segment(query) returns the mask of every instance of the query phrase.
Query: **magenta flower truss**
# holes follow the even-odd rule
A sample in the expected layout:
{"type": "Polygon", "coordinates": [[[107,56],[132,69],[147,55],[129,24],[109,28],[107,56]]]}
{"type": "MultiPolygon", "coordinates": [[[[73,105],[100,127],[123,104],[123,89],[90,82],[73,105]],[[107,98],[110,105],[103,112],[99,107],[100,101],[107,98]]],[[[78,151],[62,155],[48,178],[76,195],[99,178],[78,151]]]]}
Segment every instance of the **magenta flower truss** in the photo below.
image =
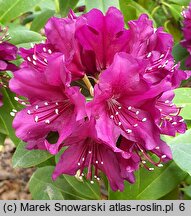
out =
{"type": "MultiPolygon", "coordinates": [[[[14,71],[18,68],[15,65],[13,64],[9,62],[16,59],[17,50],[16,46],[13,45],[8,42],[6,42],[10,39],[9,35],[8,30],[7,28],[2,28],[0,25],[0,87],[5,85],[6,80],[7,82],[5,74],[2,73],[2,71],[7,71],[5,70],[14,71]]],[[[2,95],[0,95],[0,106],[2,106],[2,95]]]]}
{"type": "Polygon", "coordinates": [[[183,25],[183,32],[184,38],[182,42],[181,41],[182,46],[186,48],[190,55],[187,59],[186,61],[186,65],[187,67],[191,67],[191,2],[187,9],[182,12],[183,18],[184,18],[183,25]]]}
{"type": "Polygon", "coordinates": [[[174,64],[174,60],[171,52],[173,44],[172,36],[164,32],[162,28],[155,29],[147,15],[141,15],[139,19],[128,23],[130,29],[125,29],[125,24],[121,12],[112,6],[104,16],[101,11],[95,9],[77,18],[71,10],[67,18],[51,18],[45,26],[47,39],[45,43],[39,44],[30,49],[19,49],[24,61],[10,82],[10,88],[19,96],[15,99],[27,107],[17,113],[13,123],[17,136],[28,144],[28,149],[42,149],[56,155],[63,147],[66,149],[61,156],[53,174],[53,180],[62,174],[74,175],[79,174],[81,178],[86,177],[92,183],[96,180],[100,180],[100,171],[106,174],[113,190],[124,190],[124,180],[135,183],[134,171],[143,166],[150,171],[154,170],[154,166],[162,167],[164,162],[172,159],[171,151],[167,144],[159,138],[163,134],[173,136],[177,133],[185,133],[186,127],[183,118],[179,115],[180,109],[173,104],[173,90],[179,86],[181,81],[190,77],[188,72],[179,70],[179,64],[174,64]],[[158,160],[154,159],[150,154],[154,154],[158,160]],[[25,96],[26,100],[20,98],[25,96]]]}

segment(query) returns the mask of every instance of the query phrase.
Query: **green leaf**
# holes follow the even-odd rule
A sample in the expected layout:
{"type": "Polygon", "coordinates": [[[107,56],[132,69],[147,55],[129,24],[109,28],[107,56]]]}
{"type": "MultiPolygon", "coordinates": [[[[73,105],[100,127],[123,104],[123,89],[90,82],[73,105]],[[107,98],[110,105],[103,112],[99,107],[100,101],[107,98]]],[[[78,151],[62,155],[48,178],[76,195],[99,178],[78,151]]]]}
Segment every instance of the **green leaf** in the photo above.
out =
{"type": "Polygon", "coordinates": [[[182,37],[182,33],[177,24],[172,22],[172,21],[169,20],[165,22],[164,25],[166,31],[173,35],[174,39],[175,42],[180,41],[182,37]]]}
{"type": "Polygon", "coordinates": [[[63,200],[64,198],[61,192],[60,188],[57,187],[57,183],[59,180],[55,182],[52,181],[51,176],[51,172],[53,171],[53,167],[44,167],[37,169],[37,170],[32,176],[29,183],[29,189],[31,193],[33,199],[38,200],[63,200]]]}
{"type": "Polygon", "coordinates": [[[100,9],[104,14],[110,6],[115,6],[113,7],[119,8],[119,1],[117,0],[85,0],[85,3],[87,11],[92,10],[90,9],[96,8],[100,9]]]}
{"type": "Polygon", "coordinates": [[[15,132],[13,128],[12,127],[12,122],[13,118],[10,114],[14,108],[14,110],[19,110],[20,108],[19,104],[14,100],[14,96],[16,96],[7,89],[3,88],[1,89],[3,96],[3,105],[0,109],[0,121],[3,125],[3,126],[6,131],[6,133],[11,139],[14,143],[16,146],[19,141],[19,139],[15,136],[15,132]]]}
{"type": "Polygon", "coordinates": [[[178,21],[178,20],[182,18],[181,12],[182,10],[182,6],[181,6],[174,4],[169,4],[165,2],[162,3],[167,7],[168,7],[168,8],[170,11],[174,19],[178,21]]]}
{"type": "MultiPolygon", "coordinates": [[[[94,184],[91,184],[90,181],[89,181],[84,178],[84,179],[79,181],[76,177],[67,175],[63,175],[63,177],[73,189],[75,189],[79,196],[84,196],[88,199],[100,199],[100,192],[99,185],[97,181],[94,182],[94,184]]],[[[56,155],[55,160],[57,164],[59,160],[59,159],[62,154],[66,149],[67,148],[64,148],[56,155]]]]}
{"type": "Polygon", "coordinates": [[[169,144],[171,148],[173,156],[173,158],[177,165],[183,170],[191,175],[191,129],[188,129],[185,134],[183,134],[179,135],[169,142],[169,144]]]}
{"type": "Polygon", "coordinates": [[[93,183],[95,184],[91,184],[88,180],[87,182],[84,178],[84,181],[82,182],[78,180],[74,177],[72,176],[64,175],[64,177],[66,180],[78,193],[87,197],[90,199],[94,199],[99,200],[100,198],[100,193],[99,184],[96,182],[93,183]]]}
{"type": "MultiPolygon", "coordinates": [[[[58,177],[56,181],[52,181],[52,180],[51,176],[54,169],[54,167],[52,166],[45,166],[47,167],[38,168],[31,178],[29,185],[30,191],[32,195],[33,199],[40,199],[50,197],[49,199],[52,197],[48,196],[47,195],[47,187],[49,187],[54,190],[51,191],[57,190],[56,191],[56,192],[60,191],[63,195],[64,197],[72,199],[95,199],[95,195],[92,193],[91,197],[86,197],[84,193],[83,194],[84,190],[83,183],[79,184],[77,191],[72,185],[72,184],[67,181],[64,176],[62,176],[58,177]]],[[[72,177],[70,178],[74,178],[76,177],[72,177]]]]}
{"type": "Polygon", "coordinates": [[[21,141],[17,147],[12,159],[13,167],[17,167],[26,168],[30,167],[35,166],[47,160],[53,156],[46,151],[40,150],[27,150],[26,147],[26,143],[25,143],[21,141]]]}
{"type": "Polygon", "coordinates": [[[109,199],[122,200],[133,200],[131,199],[138,200],[152,200],[159,199],[167,194],[171,191],[185,178],[186,174],[186,173],[176,166],[174,162],[172,162],[167,164],[162,168],[155,168],[155,171],[151,172],[150,172],[144,168],[140,168],[136,173],[136,183],[132,185],[133,184],[126,183],[124,192],[114,192],[110,190],[109,193],[109,199]]]}
{"type": "Polygon", "coordinates": [[[181,6],[185,6],[189,5],[190,0],[169,0],[169,2],[170,2],[181,5],[181,6]]]}
{"type": "Polygon", "coordinates": [[[4,23],[8,22],[17,17],[30,10],[41,1],[39,0],[0,0],[0,6],[1,4],[0,11],[0,22],[4,23]]]}
{"type": "Polygon", "coordinates": [[[50,10],[48,9],[41,12],[41,13],[36,16],[31,25],[31,28],[29,28],[33,31],[37,32],[41,30],[44,26],[49,18],[53,16],[55,12],[54,10],[50,10]]]}
{"type": "Polygon", "coordinates": [[[0,145],[4,145],[5,139],[6,139],[6,135],[1,133],[0,134],[0,145]]]}
{"type": "Polygon", "coordinates": [[[129,12],[128,9],[130,7],[135,9],[136,11],[136,18],[137,18],[143,13],[144,13],[148,14],[149,18],[153,20],[154,25],[156,25],[154,18],[152,16],[149,11],[133,0],[119,0],[120,8],[124,15],[125,16],[125,20],[128,19],[135,19],[135,11],[131,9],[129,12]]]}
{"type": "Polygon", "coordinates": [[[191,198],[191,185],[190,185],[186,187],[181,189],[181,190],[185,192],[185,194],[191,198]]]}
{"type": "Polygon", "coordinates": [[[33,31],[26,30],[14,28],[10,28],[9,31],[9,35],[10,33],[11,38],[10,42],[13,44],[18,46],[19,47],[29,47],[31,43],[37,43],[42,41],[43,39],[43,37],[39,34],[33,31]]]}
{"type": "Polygon", "coordinates": [[[191,88],[179,88],[174,90],[175,96],[174,100],[173,101],[176,105],[178,107],[183,107],[180,113],[180,115],[185,119],[189,119],[187,120],[191,119],[191,88]]]}
{"type": "Polygon", "coordinates": [[[181,69],[186,69],[185,66],[185,61],[189,55],[189,54],[185,48],[183,48],[179,43],[177,44],[173,47],[172,53],[174,58],[176,62],[181,62],[181,69]]]}
{"type": "Polygon", "coordinates": [[[77,4],[79,0],[71,0],[73,1],[69,0],[59,0],[59,7],[61,16],[63,17],[67,16],[68,13],[70,9],[74,9],[77,4]]]}

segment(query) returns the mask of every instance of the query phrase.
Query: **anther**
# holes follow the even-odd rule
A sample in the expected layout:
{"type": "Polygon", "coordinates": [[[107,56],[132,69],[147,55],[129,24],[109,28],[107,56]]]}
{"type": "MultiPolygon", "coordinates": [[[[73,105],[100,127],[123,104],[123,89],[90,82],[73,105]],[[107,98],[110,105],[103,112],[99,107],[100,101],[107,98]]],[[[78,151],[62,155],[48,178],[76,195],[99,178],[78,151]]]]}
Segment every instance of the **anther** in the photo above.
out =
{"type": "Polygon", "coordinates": [[[118,115],[119,113],[120,112],[116,112],[115,115],[118,115]]]}
{"type": "Polygon", "coordinates": [[[94,184],[94,181],[90,181],[91,184],[94,184]]]}
{"type": "Polygon", "coordinates": [[[59,114],[59,110],[57,109],[55,109],[55,113],[58,115],[59,114]]]}
{"type": "Polygon", "coordinates": [[[19,101],[19,98],[18,97],[14,97],[15,100],[18,101],[19,101]]]}
{"type": "Polygon", "coordinates": [[[133,108],[130,106],[129,105],[128,110],[131,110],[133,108]]]}
{"type": "Polygon", "coordinates": [[[93,151],[89,151],[89,154],[93,153],[91,152],[93,151]]]}
{"type": "Polygon", "coordinates": [[[131,133],[133,131],[130,129],[126,129],[127,134],[128,133],[131,133]]]}
{"type": "Polygon", "coordinates": [[[149,171],[153,171],[155,169],[153,168],[149,168],[149,171]]]}
{"type": "Polygon", "coordinates": [[[119,106],[118,109],[121,109],[123,107],[119,106]]]}
{"type": "Polygon", "coordinates": [[[143,118],[142,121],[143,122],[147,121],[147,118],[143,118]]]}
{"type": "Polygon", "coordinates": [[[31,61],[31,59],[28,55],[27,59],[30,63],[31,61]]]}
{"type": "Polygon", "coordinates": [[[146,161],[142,161],[143,164],[146,164],[146,161]]]}
{"type": "Polygon", "coordinates": [[[50,124],[50,120],[46,119],[48,120],[45,120],[46,125],[47,124],[50,124]]]}
{"type": "Polygon", "coordinates": [[[132,125],[135,127],[136,127],[139,125],[137,124],[132,125]]]}
{"type": "Polygon", "coordinates": [[[37,64],[34,60],[33,63],[34,65],[38,65],[37,64]]]}
{"type": "Polygon", "coordinates": [[[39,117],[37,116],[35,116],[35,122],[38,122],[39,117]]]}
{"type": "Polygon", "coordinates": [[[141,112],[138,111],[136,111],[136,115],[137,115],[141,112]]]}
{"type": "Polygon", "coordinates": [[[27,114],[29,114],[30,116],[31,112],[30,109],[29,111],[28,109],[27,114]]]}
{"type": "Polygon", "coordinates": [[[53,52],[49,49],[48,48],[48,53],[51,54],[53,52]]]}
{"type": "Polygon", "coordinates": [[[162,155],[161,157],[162,159],[166,158],[166,155],[162,155]]]}
{"type": "Polygon", "coordinates": [[[101,161],[102,166],[103,165],[103,161],[101,161]]]}
{"type": "Polygon", "coordinates": [[[78,161],[78,166],[80,166],[80,163],[78,161]]]}
{"type": "Polygon", "coordinates": [[[157,150],[161,148],[158,146],[154,148],[157,149],[157,150]]]}
{"type": "Polygon", "coordinates": [[[184,122],[184,119],[180,119],[182,120],[179,120],[179,122],[184,122]]]}
{"type": "Polygon", "coordinates": [[[150,51],[147,55],[147,58],[151,57],[152,53],[150,51]]]}
{"type": "Polygon", "coordinates": [[[10,115],[14,117],[15,115],[15,113],[14,112],[10,112],[10,115]]]}
{"type": "Polygon", "coordinates": [[[33,59],[36,60],[37,60],[37,58],[33,53],[33,59]]]}
{"type": "Polygon", "coordinates": [[[115,117],[112,115],[109,117],[112,119],[115,117]]]}
{"type": "Polygon", "coordinates": [[[96,164],[98,164],[98,161],[96,161],[96,164]]]}
{"type": "Polygon", "coordinates": [[[163,164],[159,164],[156,166],[160,167],[163,167],[163,164]]]}
{"type": "Polygon", "coordinates": [[[48,102],[45,102],[44,105],[48,106],[48,102]]]}
{"type": "Polygon", "coordinates": [[[118,122],[118,124],[120,127],[122,123],[120,122],[118,122]]]}
{"type": "Polygon", "coordinates": [[[35,106],[36,110],[40,107],[38,105],[35,106]]]}

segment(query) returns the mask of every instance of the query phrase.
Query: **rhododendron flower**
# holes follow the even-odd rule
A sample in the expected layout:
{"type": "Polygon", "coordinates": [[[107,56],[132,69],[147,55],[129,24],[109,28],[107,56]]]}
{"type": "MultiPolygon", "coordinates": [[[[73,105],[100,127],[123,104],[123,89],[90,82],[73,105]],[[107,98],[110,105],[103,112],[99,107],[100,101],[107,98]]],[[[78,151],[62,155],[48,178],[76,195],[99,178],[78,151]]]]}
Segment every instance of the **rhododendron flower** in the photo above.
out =
{"type": "Polygon", "coordinates": [[[166,151],[161,153],[166,155],[166,157],[171,158],[171,155],[169,147],[164,147],[165,143],[160,139],[160,131],[157,127],[154,120],[150,114],[151,111],[154,107],[151,106],[146,110],[142,108],[145,102],[149,98],[156,94],[160,94],[157,89],[154,91],[150,89],[150,86],[142,79],[141,75],[141,71],[144,70],[144,66],[132,61],[132,56],[127,55],[123,53],[119,53],[121,54],[116,55],[113,62],[111,66],[101,74],[99,78],[99,83],[95,87],[94,98],[88,105],[89,108],[94,114],[98,120],[98,124],[102,125],[101,127],[107,128],[109,123],[113,125],[108,128],[114,127],[118,127],[120,134],[128,140],[138,143],[136,148],[140,151],[144,152],[148,150],[160,149],[161,145],[166,151]]]}
{"type": "Polygon", "coordinates": [[[87,179],[91,180],[91,183],[93,183],[94,179],[100,181],[100,175],[99,171],[103,171],[107,175],[110,185],[113,190],[124,190],[124,185],[123,181],[126,180],[132,183],[136,180],[135,179],[133,172],[138,169],[139,165],[139,158],[136,154],[132,153],[131,155],[124,154],[123,150],[116,147],[115,142],[111,140],[110,143],[104,142],[99,138],[96,129],[96,124],[95,120],[91,119],[91,120],[82,124],[74,130],[73,134],[64,141],[64,146],[69,146],[62,155],[54,171],[53,175],[53,179],[56,179],[59,175],[64,174],[75,175],[77,171],[80,171],[80,178],[85,175],[83,172],[86,167],[88,168],[87,173],[87,179]],[[94,168],[93,170],[92,165],[94,168]]]}
{"type": "Polygon", "coordinates": [[[131,183],[135,181],[134,173],[141,165],[150,171],[154,170],[154,166],[160,167],[172,157],[170,149],[166,143],[160,138],[161,134],[173,136],[177,133],[184,133],[186,129],[184,121],[179,115],[180,108],[176,107],[172,102],[173,96],[173,90],[179,86],[182,80],[186,79],[190,76],[190,72],[179,70],[179,64],[174,64],[172,53],[173,40],[171,35],[164,32],[162,28],[155,29],[147,15],[141,15],[138,20],[129,22],[129,29],[126,29],[122,13],[112,6],[105,15],[96,8],[77,18],[71,10],[67,18],[51,18],[45,26],[45,33],[47,37],[45,43],[35,45],[30,49],[19,49],[24,60],[19,71],[15,72],[14,77],[10,83],[10,87],[17,95],[26,97],[26,101],[16,98],[21,104],[26,104],[26,108],[17,113],[13,123],[17,136],[28,143],[28,149],[42,149],[47,150],[52,154],[56,154],[62,147],[67,147],[61,156],[53,174],[53,180],[62,174],[74,175],[78,173],[93,182],[100,179],[100,172],[105,173],[113,190],[124,190],[124,179],[131,183]],[[150,153],[155,155],[158,159],[153,159],[150,153]],[[51,141],[52,136],[57,140],[51,141]]]}
{"type": "Polygon", "coordinates": [[[10,89],[19,95],[21,95],[27,98],[26,102],[16,97],[16,100],[20,101],[23,104],[27,105],[27,107],[21,111],[17,113],[12,126],[16,129],[16,134],[19,138],[28,143],[28,149],[48,149],[51,153],[55,154],[59,150],[59,146],[68,135],[72,132],[72,128],[78,120],[82,119],[85,115],[85,100],[82,94],[80,94],[78,87],[74,87],[64,88],[64,86],[59,85],[57,86],[49,84],[46,78],[45,74],[40,71],[36,71],[30,68],[24,68],[19,70],[14,73],[14,78],[10,82],[10,89]],[[59,136],[57,142],[53,145],[50,144],[47,139],[48,135],[52,132],[58,132],[59,136]]]}
{"type": "MultiPolygon", "coordinates": [[[[190,55],[191,55],[191,4],[190,4],[187,9],[182,12],[183,18],[184,16],[183,27],[183,31],[184,39],[181,43],[183,47],[185,47],[188,51],[190,55]]],[[[189,56],[186,61],[186,65],[187,67],[191,67],[191,57],[189,56]]]]}
{"type": "MultiPolygon", "coordinates": [[[[3,71],[4,71],[8,70],[13,71],[17,69],[17,67],[13,64],[9,62],[16,59],[17,50],[16,46],[13,45],[6,41],[11,38],[9,36],[9,35],[7,31],[9,29],[5,28],[2,28],[0,25],[0,87],[4,85],[4,81],[8,81],[3,79],[7,78],[1,73],[3,71]]],[[[0,107],[2,104],[2,97],[0,94],[0,107]]]]}

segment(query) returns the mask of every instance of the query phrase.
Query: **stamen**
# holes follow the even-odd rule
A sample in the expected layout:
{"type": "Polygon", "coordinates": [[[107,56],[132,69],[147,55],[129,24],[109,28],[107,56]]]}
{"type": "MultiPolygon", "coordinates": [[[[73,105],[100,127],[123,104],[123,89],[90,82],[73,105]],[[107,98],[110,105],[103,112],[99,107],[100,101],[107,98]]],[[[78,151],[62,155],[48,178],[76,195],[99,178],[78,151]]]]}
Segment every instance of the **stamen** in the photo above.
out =
{"type": "Polygon", "coordinates": [[[35,116],[35,122],[38,122],[39,117],[37,116],[35,116]]]}
{"type": "Polygon", "coordinates": [[[147,120],[147,118],[143,118],[142,121],[142,122],[146,122],[147,120]]]}
{"type": "Polygon", "coordinates": [[[127,134],[128,133],[131,133],[133,131],[130,129],[126,129],[127,134]]]}
{"type": "Polygon", "coordinates": [[[46,119],[48,120],[45,120],[46,125],[47,124],[50,124],[50,120],[46,119]]]}

